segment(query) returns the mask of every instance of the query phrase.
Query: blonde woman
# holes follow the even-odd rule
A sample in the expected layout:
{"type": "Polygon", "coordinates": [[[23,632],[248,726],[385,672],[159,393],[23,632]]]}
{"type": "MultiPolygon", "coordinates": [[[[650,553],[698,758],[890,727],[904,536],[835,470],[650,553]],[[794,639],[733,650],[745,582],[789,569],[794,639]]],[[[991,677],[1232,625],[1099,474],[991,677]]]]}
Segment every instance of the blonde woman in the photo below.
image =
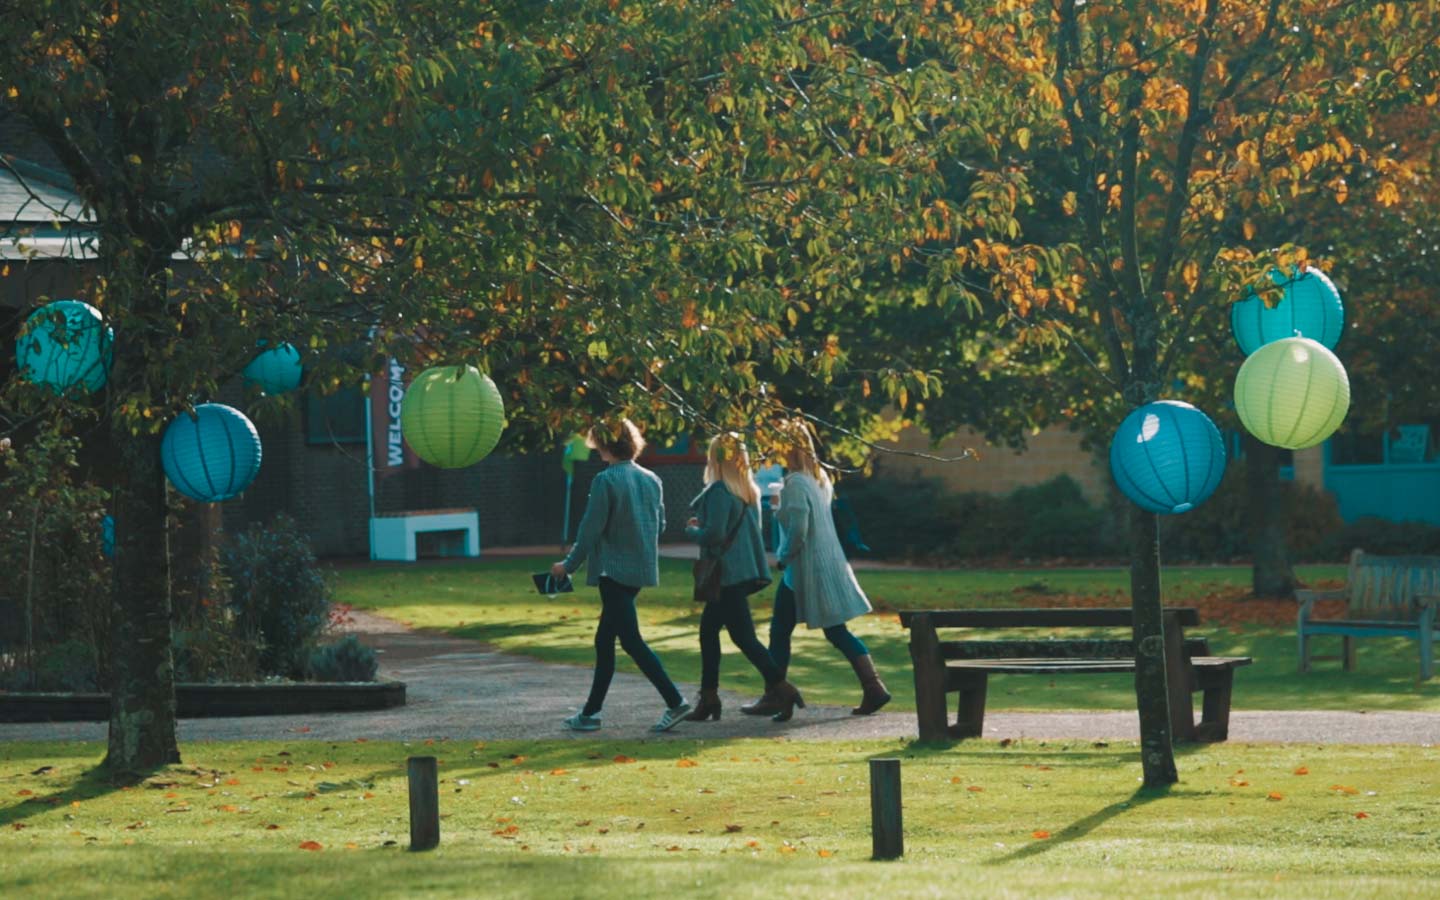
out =
{"type": "Polygon", "coordinates": [[[748,452],[740,434],[726,433],[713,437],[708,446],[704,490],[690,503],[695,515],[687,523],[686,533],[700,545],[702,556],[721,559],[721,596],[705,605],[699,632],[702,657],[701,692],[688,719],[696,721],[719,720],[722,708],[718,692],[721,653],[719,633],[723,625],[736,645],[766,681],[766,696],[773,698],[775,722],[792,718],[794,706],[805,707],[800,692],[787,682],[756,634],[747,597],[770,583],[760,527],[760,495],[751,471],[748,452]]]}
{"type": "MultiPolygon", "coordinates": [[[[809,425],[802,420],[791,420],[780,425],[780,437],[787,474],[780,494],[777,518],[781,531],[777,557],[784,574],[776,593],[770,629],[770,654],[783,675],[788,668],[792,634],[798,620],[803,620],[809,628],[821,628],[829,641],[848,658],[860,682],[863,691],[860,705],[852,709],[852,715],[870,715],[892,699],[876,670],[867,647],[844,623],[872,609],[846,558],[834,526],[832,514],[833,486],[818,461],[809,425]]],[[[743,713],[757,715],[773,713],[778,707],[777,699],[768,694],[755,704],[741,708],[743,713]]]]}
{"type": "Polygon", "coordinates": [[[617,641],[659,692],[667,707],[652,731],[668,731],[684,718],[691,709],[640,632],[635,601],[640,588],[658,584],[658,537],[665,527],[662,485],[657,475],[633,462],[646,445],[638,427],[626,417],[593,424],[586,437],[587,446],[595,449],[608,466],[594,478],[575,542],[565,560],[552,564],[551,574],[561,579],[588,563],[587,585],[598,587],[602,604],[594,641],[596,660],[589,697],[580,712],[562,722],[568,730],[593,731],[601,728],[600,714],[615,670],[617,641]]]}

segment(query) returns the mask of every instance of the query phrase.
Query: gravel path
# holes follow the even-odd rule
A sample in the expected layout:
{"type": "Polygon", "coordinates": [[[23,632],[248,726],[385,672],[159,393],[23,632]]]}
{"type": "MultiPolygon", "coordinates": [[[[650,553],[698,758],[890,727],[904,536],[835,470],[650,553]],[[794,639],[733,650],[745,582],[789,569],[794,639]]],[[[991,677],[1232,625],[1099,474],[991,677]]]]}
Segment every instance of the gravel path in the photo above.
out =
{"type": "MultiPolygon", "coordinates": [[[[563,739],[671,739],[769,737],[803,740],[905,739],[917,736],[914,713],[880,713],[870,717],[851,716],[847,707],[811,705],[785,724],[739,714],[738,707],[752,697],[721,692],[726,709],[720,722],[683,723],[670,733],[656,736],[647,730],[664,705],[652,687],[625,659],[613,682],[600,733],[574,734],[559,726],[583,699],[591,680],[589,668],[545,663],[526,657],[496,652],[477,642],[408,630],[394,621],[357,612],[354,628],[380,655],[382,676],[407,682],[407,706],[378,712],[181,720],[181,741],[258,740],[563,739]]],[[[1440,743],[1440,713],[1234,711],[1230,741],[1427,745],[1440,743]]],[[[986,720],[985,737],[1036,740],[1134,740],[1139,737],[1135,713],[1117,712],[991,713],[986,720]]],[[[105,723],[50,723],[46,724],[0,724],[0,741],[105,740],[105,723]]],[[[690,698],[696,686],[680,685],[690,698]]]]}

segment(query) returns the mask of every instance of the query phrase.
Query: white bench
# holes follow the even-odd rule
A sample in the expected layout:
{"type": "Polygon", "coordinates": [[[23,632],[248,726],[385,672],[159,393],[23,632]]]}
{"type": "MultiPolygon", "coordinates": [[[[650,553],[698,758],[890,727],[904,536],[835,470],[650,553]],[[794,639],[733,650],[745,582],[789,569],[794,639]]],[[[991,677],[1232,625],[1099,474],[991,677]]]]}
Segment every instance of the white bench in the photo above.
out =
{"type": "Polygon", "coordinates": [[[465,557],[480,557],[478,510],[464,508],[423,510],[394,513],[380,513],[370,519],[370,538],[371,558],[375,560],[404,561],[414,562],[417,558],[417,535],[422,533],[463,531],[465,538],[465,557]]]}

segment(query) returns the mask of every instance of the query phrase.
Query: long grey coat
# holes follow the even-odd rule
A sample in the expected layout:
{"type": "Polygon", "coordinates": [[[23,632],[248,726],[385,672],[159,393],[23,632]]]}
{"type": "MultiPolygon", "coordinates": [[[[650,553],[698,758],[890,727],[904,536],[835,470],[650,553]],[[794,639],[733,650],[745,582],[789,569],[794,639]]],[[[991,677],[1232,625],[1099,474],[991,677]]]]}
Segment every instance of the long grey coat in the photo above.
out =
{"type": "Polygon", "coordinates": [[[751,584],[756,591],[770,583],[760,526],[760,511],[758,503],[747,506],[721,481],[714,481],[691,502],[690,507],[699,522],[699,527],[686,527],[686,534],[700,545],[701,555],[708,558],[717,555],[731,529],[736,529],[735,537],[721,558],[721,586],[725,587],[745,583],[751,584]]]}
{"type": "Polygon", "coordinates": [[[593,478],[586,507],[578,529],[576,540],[563,562],[566,571],[572,573],[588,561],[586,585],[598,585],[600,577],[607,577],[621,584],[637,588],[658,584],[658,537],[665,527],[662,482],[653,472],[627,460],[612,463],[593,478]]]}
{"type": "Polygon", "coordinates": [[[869,612],[872,608],[846,558],[834,527],[830,504],[831,498],[815,479],[805,473],[795,472],[786,476],[777,515],[786,537],[779,561],[790,572],[797,605],[797,619],[813,629],[834,626],[869,612]]]}

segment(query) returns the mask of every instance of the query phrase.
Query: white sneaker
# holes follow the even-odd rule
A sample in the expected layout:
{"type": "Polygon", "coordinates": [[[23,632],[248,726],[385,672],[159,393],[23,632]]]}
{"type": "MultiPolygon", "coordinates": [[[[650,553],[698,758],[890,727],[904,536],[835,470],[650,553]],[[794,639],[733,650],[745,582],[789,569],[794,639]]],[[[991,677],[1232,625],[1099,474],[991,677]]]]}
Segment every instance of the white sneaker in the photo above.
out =
{"type": "Polygon", "coordinates": [[[670,730],[681,721],[692,709],[690,704],[682,700],[679,704],[666,710],[658,722],[650,729],[655,732],[664,732],[670,730]]]}
{"type": "Polygon", "coordinates": [[[584,714],[583,711],[563,720],[564,727],[570,730],[586,732],[599,730],[601,726],[601,718],[598,713],[592,716],[584,714]]]}

